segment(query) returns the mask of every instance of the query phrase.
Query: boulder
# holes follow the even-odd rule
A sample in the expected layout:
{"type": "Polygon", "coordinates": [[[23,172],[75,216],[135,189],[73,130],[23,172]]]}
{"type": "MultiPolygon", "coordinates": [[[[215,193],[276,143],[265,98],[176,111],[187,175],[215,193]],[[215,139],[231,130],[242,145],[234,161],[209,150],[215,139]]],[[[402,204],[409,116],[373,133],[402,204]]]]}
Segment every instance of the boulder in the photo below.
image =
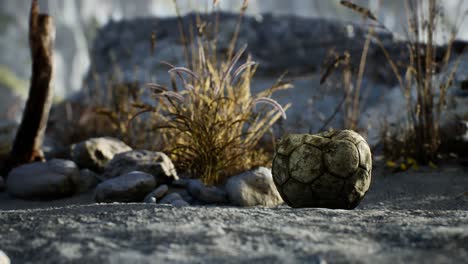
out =
{"type": "Polygon", "coordinates": [[[150,202],[156,201],[160,199],[166,195],[169,189],[169,188],[167,185],[163,184],[150,193],[145,197],[144,202],[150,203],[148,202],[150,202]]]}
{"type": "Polygon", "coordinates": [[[0,264],[10,264],[11,262],[8,256],[1,250],[0,251],[0,264]]]}
{"type": "Polygon", "coordinates": [[[102,177],[104,179],[108,179],[116,177],[132,171],[139,171],[151,174],[155,177],[157,186],[170,183],[174,180],[178,180],[177,172],[172,162],[168,156],[163,153],[143,150],[136,151],[132,151],[119,154],[114,157],[108,164],[102,177]]]}
{"type": "Polygon", "coordinates": [[[23,165],[12,170],[7,177],[7,191],[12,195],[23,199],[42,200],[47,200],[69,196],[75,193],[77,189],[77,182],[79,181],[80,173],[78,167],[73,161],[55,159],[44,163],[39,162],[23,165]]]}
{"type": "Polygon", "coordinates": [[[214,186],[206,186],[199,180],[190,180],[189,185],[188,183],[187,189],[188,193],[194,198],[204,203],[209,204],[228,204],[228,196],[224,190],[218,187],[214,186]]]}
{"type": "Polygon", "coordinates": [[[262,167],[258,168],[230,178],[228,180],[225,187],[230,201],[233,205],[240,206],[264,206],[271,207],[279,205],[283,203],[283,201],[274,184],[272,174],[270,169],[262,167]]]}
{"type": "Polygon", "coordinates": [[[152,175],[144,172],[134,171],[123,175],[107,180],[101,183],[96,187],[95,194],[95,202],[139,202],[143,201],[144,197],[156,187],[156,181],[152,175]]]}
{"type": "Polygon", "coordinates": [[[92,138],[76,144],[71,147],[71,156],[72,160],[76,162],[80,168],[85,168],[93,170],[98,172],[102,172],[105,168],[109,161],[113,159],[115,155],[133,150],[127,145],[123,142],[117,139],[109,137],[103,137],[101,138],[92,138]]]}
{"type": "Polygon", "coordinates": [[[80,171],[80,176],[78,180],[78,187],[77,189],[79,193],[83,193],[88,191],[92,189],[98,185],[99,183],[99,175],[94,172],[88,169],[83,169],[81,170],[80,171]]]}

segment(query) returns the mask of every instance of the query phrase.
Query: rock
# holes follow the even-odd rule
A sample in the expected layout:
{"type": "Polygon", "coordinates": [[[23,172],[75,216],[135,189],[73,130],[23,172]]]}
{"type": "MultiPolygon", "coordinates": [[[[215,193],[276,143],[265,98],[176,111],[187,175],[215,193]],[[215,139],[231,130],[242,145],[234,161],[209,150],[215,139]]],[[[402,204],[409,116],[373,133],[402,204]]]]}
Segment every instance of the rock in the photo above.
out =
{"type": "Polygon", "coordinates": [[[262,167],[256,169],[236,176],[230,177],[226,183],[226,190],[228,194],[230,202],[234,205],[241,206],[264,206],[271,207],[279,205],[283,203],[283,201],[274,184],[272,174],[270,169],[262,167]]]}
{"type": "Polygon", "coordinates": [[[197,204],[196,200],[188,193],[187,189],[183,188],[173,187],[175,186],[171,185],[168,191],[168,194],[173,193],[178,193],[184,200],[190,204],[197,204]]]}
{"type": "Polygon", "coordinates": [[[80,172],[80,176],[78,182],[78,192],[81,193],[87,192],[98,185],[99,181],[98,175],[94,172],[88,169],[82,169],[80,172]]]}
{"type": "Polygon", "coordinates": [[[171,204],[172,206],[177,207],[181,207],[190,206],[190,204],[184,200],[182,199],[178,199],[171,202],[171,204]]]}
{"type": "Polygon", "coordinates": [[[169,189],[169,188],[167,185],[163,184],[158,187],[153,191],[146,196],[143,202],[152,201],[152,198],[154,198],[156,202],[156,200],[160,199],[166,195],[169,189]]]}
{"type": "Polygon", "coordinates": [[[4,180],[2,176],[0,176],[0,193],[2,190],[3,192],[5,188],[5,184],[4,180]]]}
{"type": "Polygon", "coordinates": [[[134,171],[118,177],[107,180],[101,183],[96,187],[95,194],[95,202],[141,202],[148,193],[155,188],[156,182],[153,176],[147,173],[138,171],[134,171]]]}
{"type": "Polygon", "coordinates": [[[156,185],[167,184],[179,179],[173,163],[165,153],[142,150],[137,151],[132,151],[116,155],[108,164],[104,173],[102,176],[103,179],[109,179],[133,171],[142,171],[153,175],[157,181],[156,185]]]}
{"type": "Polygon", "coordinates": [[[69,196],[75,193],[77,189],[77,184],[80,174],[78,167],[73,161],[55,159],[44,163],[39,162],[23,165],[12,170],[9,174],[7,180],[7,191],[12,195],[23,199],[44,200],[64,197],[69,196]]]}
{"type": "Polygon", "coordinates": [[[214,186],[206,186],[199,180],[191,180],[187,187],[188,193],[196,199],[202,202],[209,204],[227,204],[228,200],[227,193],[223,190],[218,187],[214,186]]]}
{"type": "Polygon", "coordinates": [[[76,162],[80,168],[87,168],[98,172],[102,172],[105,168],[109,161],[113,159],[115,155],[133,150],[127,145],[123,142],[117,139],[109,137],[103,137],[101,138],[92,138],[76,144],[71,147],[71,154],[72,160],[76,162]]]}
{"type": "Polygon", "coordinates": [[[154,197],[149,197],[148,199],[148,197],[142,202],[146,203],[153,204],[157,203],[157,199],[154,197]]]}
{"type": "Polygon", "coordinates": [[[159,203],[162,204],[170,204],[174,201],[179,200],[183,200],[183,199],[180,194],[176,193],[172,193],[165,196],[161,199],[159,203]]]}
{"type": "Polygon", "coordinates": [[[187,188],[189,184],[192,180],[192,179],[185,178],[181,178],[177,180],[172,182],[171,185],[171,186],[181,188],[187,188]]]}
{"type": "Polygon", "coordinates": [[[9,258],[1,249],[0,251],[0,264],[9,264],[11,263],[9,258]]]}

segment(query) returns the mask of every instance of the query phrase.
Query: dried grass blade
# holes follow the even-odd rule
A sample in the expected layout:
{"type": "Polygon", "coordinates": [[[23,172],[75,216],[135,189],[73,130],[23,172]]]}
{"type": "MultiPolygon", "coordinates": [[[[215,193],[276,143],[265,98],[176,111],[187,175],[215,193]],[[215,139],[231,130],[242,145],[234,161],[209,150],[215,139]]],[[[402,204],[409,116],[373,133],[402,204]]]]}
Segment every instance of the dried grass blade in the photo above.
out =
{"type": "Polygon", "coordinates": [[[374,21],[378,22],[377,17],[368,9],[360,6],[349,1],[343,0],[340,3],[341,5],[350,9],[360,14],[365,17],[374,21]]]}
{"type": "Polygon", "coordinates": [[[287,119],[287,116],[285,111],[281,105],[276,101],[270,98],[264,97],[260,97],[262,98],[256,98],[254,101],[254,105],[262,103],[268,104],[275,108],[278,112],[282,114],[283,119],[287,119]]]}

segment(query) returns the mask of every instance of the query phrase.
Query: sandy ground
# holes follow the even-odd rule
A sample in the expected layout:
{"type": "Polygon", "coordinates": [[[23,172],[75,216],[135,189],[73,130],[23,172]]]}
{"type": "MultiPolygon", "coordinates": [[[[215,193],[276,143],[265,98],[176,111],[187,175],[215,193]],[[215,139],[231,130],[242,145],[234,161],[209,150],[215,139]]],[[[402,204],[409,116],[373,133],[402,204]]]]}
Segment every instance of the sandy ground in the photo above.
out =
{"type": "Polygon", "coordinates": [[[78,260],[83,263],[219,263],[252,263],[428,263],[466,263],[468,256],[468,169],[457,166],[447,166],[441,169],[395,174],[385,173],[381,170],[375,170],[371,190],[357,210],[295,209],[284,206],[276,208],[191,207],[179,208],[142,204],[92,204],[91,194],[53,202],[29,202],[12,199],[5,194],[0,194],[0,248],[16,263],[70,263],[78,260]]]}

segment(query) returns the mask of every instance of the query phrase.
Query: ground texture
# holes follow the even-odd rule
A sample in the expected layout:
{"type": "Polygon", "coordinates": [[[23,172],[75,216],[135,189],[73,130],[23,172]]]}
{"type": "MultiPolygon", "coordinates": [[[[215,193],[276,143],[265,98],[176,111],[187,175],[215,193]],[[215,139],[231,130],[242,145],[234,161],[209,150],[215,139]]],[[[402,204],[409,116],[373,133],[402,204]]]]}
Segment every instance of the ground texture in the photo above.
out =
{"type": "Polygon", "coordinates": [[[285,206],[276,208],[190,207],[179,208],[142,204],[89,204],[89,195],[50,203],[29,203],[12,199],[3,194],[0,198],[0,231],[0,247],[11,259],[13,263],[67,263],[79,261],[83,263],[231,263],[410,263],[465,263],[468,258],[468,192],[468,175],[465,169],[457,167],[430,172],[402,173],[385,177],[376,175],[370,191],[357,210],[293,209],[285,206]],[[23,209],[10,210],[12,205],[23,209]]]}

